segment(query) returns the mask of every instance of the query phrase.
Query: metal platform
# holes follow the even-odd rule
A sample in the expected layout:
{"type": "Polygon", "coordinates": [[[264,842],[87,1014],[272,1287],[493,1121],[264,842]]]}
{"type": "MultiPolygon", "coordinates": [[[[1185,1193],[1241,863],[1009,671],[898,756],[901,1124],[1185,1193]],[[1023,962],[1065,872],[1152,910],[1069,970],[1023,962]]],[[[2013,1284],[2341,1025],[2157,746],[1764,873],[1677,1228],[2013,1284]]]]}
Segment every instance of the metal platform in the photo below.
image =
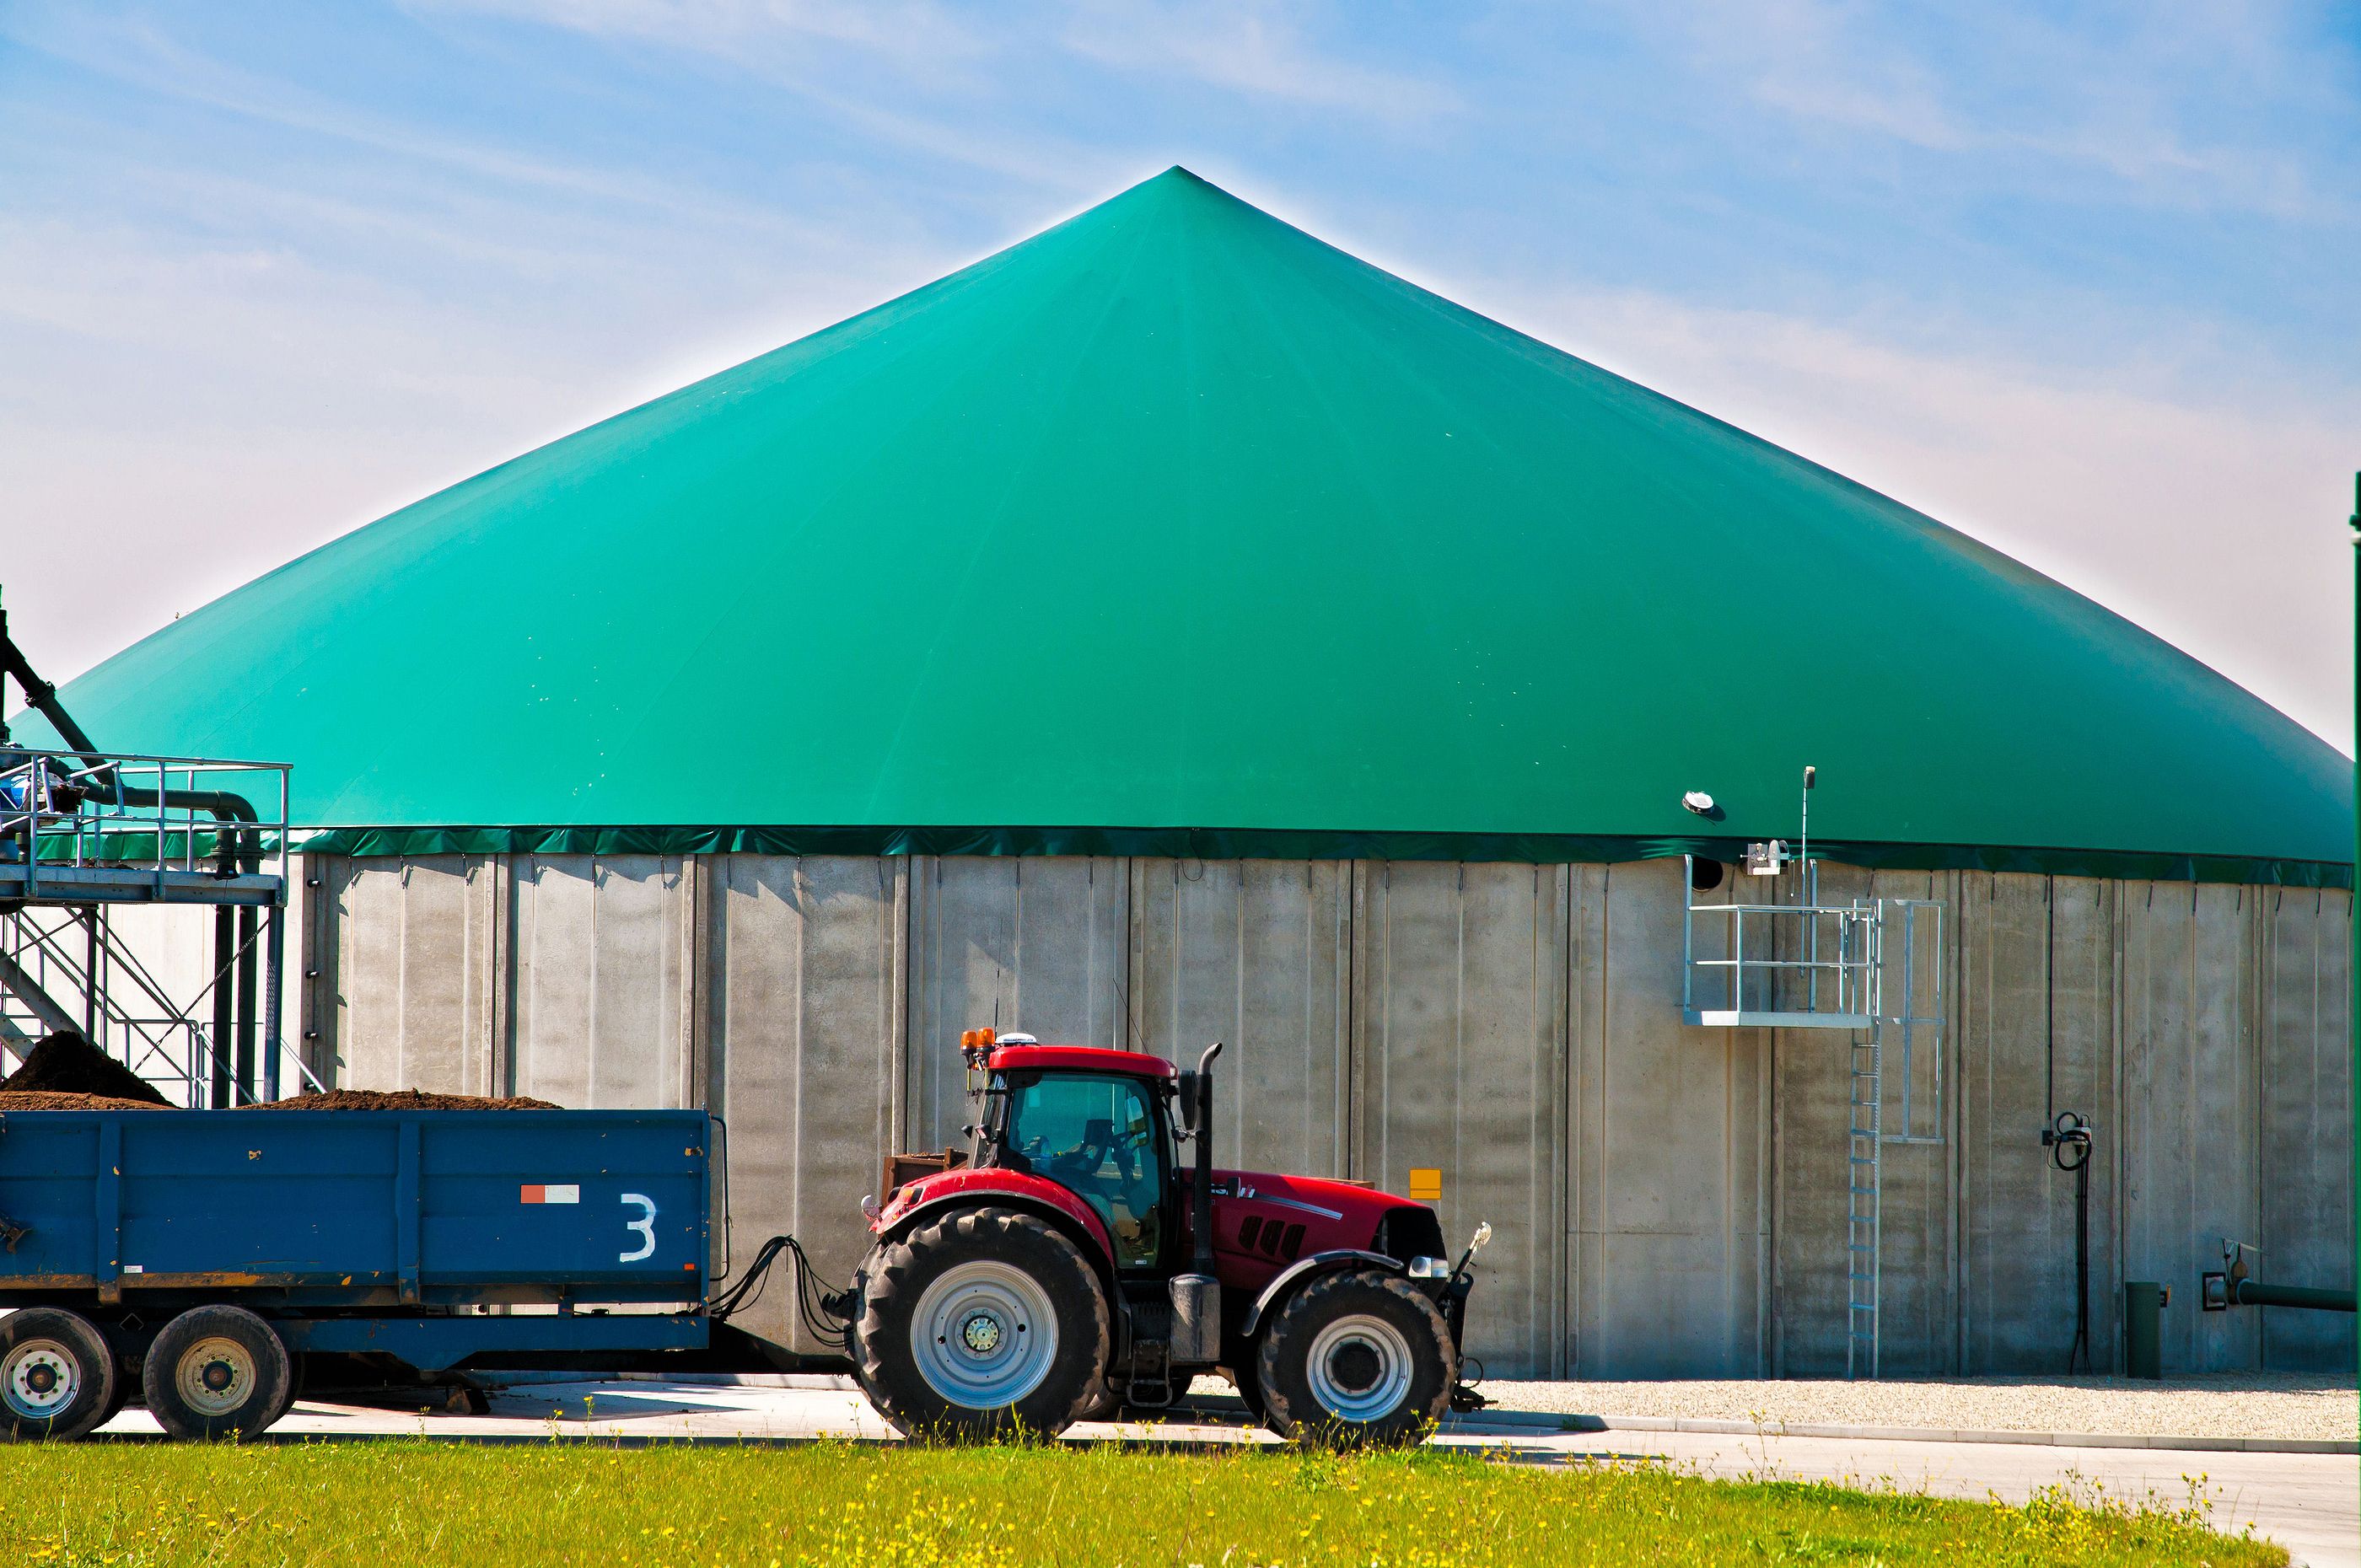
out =
{"type": "Polygon", "coordinates": [[[1858,1031],[1872,1028],[1875,1021],[1869,1014],[1826,1012],[1732,1009],[1702,1009],[1684,1008],[1685,1021],[1694,1025],[1732,1027],[1817,1028],[1858,1031]]]}
{"type": "Polygon", "coordinates": [[[270,905],[284,903],[284,876],[258,873],[225,876],[214,872],[121,865],[44,865],[0,861],[0,905],[71,906],[96,904],[129,904],[270,905]]]}
{"type": "Polygon", "coordinates": [[[0,1071],[9,1068],[45,1034],[77,1032],[191,1107],[235,1105],[279,1097],[285,1061],[311,1080],[299,1055],[287,1051],[280,1026],[289,837],[287,767],[275,763],[0,746],[0,1071]],[[114,915],[140,907],[213,911],[209,959],[187,963],[203,940],[175,943],[180,968],[164,963],[151,926],[136,943],[113,926],[114,915]]]}

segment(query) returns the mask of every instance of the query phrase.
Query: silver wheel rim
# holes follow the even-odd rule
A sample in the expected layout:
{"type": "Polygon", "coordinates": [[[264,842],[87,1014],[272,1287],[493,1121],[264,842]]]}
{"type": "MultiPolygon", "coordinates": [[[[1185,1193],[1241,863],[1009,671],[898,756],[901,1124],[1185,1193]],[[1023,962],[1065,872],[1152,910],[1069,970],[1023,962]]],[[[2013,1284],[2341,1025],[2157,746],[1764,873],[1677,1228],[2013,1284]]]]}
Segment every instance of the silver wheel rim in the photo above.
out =
{"type": "Polygon", "coordinates": [[[81,1362],[68,1347],[55,1341],[33,1340],[14,1346],[0,1365],[0,1398],[12,1416],[26,1420],[53,1420],[69,1409],[82,1390],[81,1362]]]}
{"type": "Polygon", "coordinates": [[[253,1353],[239,1341],[215,1335],[199,1341],[182,1352],[175,1367],[176,1391],[187,1408],[206,1418],[219,1418],[238,1411],[251,1397],[258,1377],[253,1353]]]}
{"type": "Polygon", "coordinates": [[[913,1359],[928,1387],[950,1404],[972,1409],[999,1409],[1016,1404],[1041,1386],[1055,1358],[1058,1343],[1057,1321],[1047,1292],[1029,1274],[1012,1266],[993,1260],[975,1260],[954,1266],[930,1284],[920,1297],[913,1321],[913,1359]]]}
{"type": "Polygon", "coordinates": [[[1308,1355],[1306,1372],[1311,1393],[1324,1413],[1337,1420],[1359,1424],[1378,1420],[1393,1413],[1407,1396],[1411,1382],[1413,1359],[1406,1336],[1391,1322],[1371,1314],[1350,1314],[1328,1324],[1314,1337],[1308,1355]]]}

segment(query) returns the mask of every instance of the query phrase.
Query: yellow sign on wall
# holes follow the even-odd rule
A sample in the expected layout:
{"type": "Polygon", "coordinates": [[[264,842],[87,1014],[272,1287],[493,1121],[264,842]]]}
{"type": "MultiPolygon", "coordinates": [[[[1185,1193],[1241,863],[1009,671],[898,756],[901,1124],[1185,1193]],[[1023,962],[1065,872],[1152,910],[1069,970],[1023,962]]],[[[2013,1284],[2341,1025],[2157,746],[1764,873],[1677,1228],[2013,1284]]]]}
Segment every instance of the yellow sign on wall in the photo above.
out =
{"type": "Polygon", "coordinates": [[[1442,1196],[1442,1180],[1440,1168],[1411,1168],[1408,1173],[1408,1195],[1414,1201],[1424,1202],[1439,1202],[1442,1196]]]}

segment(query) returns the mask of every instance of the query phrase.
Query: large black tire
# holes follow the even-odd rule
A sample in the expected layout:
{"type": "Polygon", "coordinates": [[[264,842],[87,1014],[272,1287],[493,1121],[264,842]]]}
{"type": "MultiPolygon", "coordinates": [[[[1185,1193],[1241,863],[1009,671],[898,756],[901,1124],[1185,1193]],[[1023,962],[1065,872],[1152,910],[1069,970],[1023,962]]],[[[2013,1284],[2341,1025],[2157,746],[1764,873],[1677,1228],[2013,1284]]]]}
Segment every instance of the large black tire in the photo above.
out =
{"type": "Polygon", "coordinates": [[[106,1426],[136,1398],[140,1397],[140,1378],[137,1367],[118,1357],[115,1362],[115,1372],[113,1393],[108,1405],[92,1430],[95,1431],[106,1426]]]}
{"type": "Polygon", "coordinates": [[[919,1440],[960,1442],[1018,1436],[1048,1439],[1065,1430],[1101,1395],[1112,1349],[1108,1307],[1097,1276],[1079,1247],[1038,1216],[1007,1208],[982,1207],[945,1215],[873,1250],[860,1279],[861,1306],[852,1345],[860,1382],[883,1416],[905,1435],[919,1440]]]}
{"type": "Polygon", "coordinates": [[[1325,1273],[1296,1291],[1262,1333],[1257,1376],[1265,1412],[1275,1431],[1300,1445],[1344,1449],[1398,1446],[1423,1440],[1446,1411],[1457,1364],[1446,1322],[1433,1300],[1399,1277],[1368,1268],[1325,1273]]]}
{"type": "Polygon", "coordinates": [[[1260,1346],[1267,1342],[1267,1336],[1258,1339],[1246,1349],[1238,1365],[1225,1368],[1246,1408],[1250,1420],[1277,1435],[1285,1436],[1285,1431],[1270,1416],[1262,1392],[1259,1371],[1260,1346]]]}
{"type": "Polygon", "coordinates": [[[69,1441],[84,1436],[107,1419],[116,1400],[117,1370],[115,1354],[100,1330],[71,1310],[30,1307],[0,1319],[0,1439],[10,1441],[69,1441]]]}
{"type": "Polygon", "coordinates": [[[143,1366],[142,1387],[147,1408],[169,1436],[181,1440],[258,1435],[283,1415],[292,1398],[293,1368],[282,1341],[265,1321],[242,1308],[209,1304],[187,1310],[167,1323],[148,1350],[143,1366]]]}
{"type": "Polygon", "coordinates": [[[1075,1419],[1079,1421],[1107,1422],[1118,1420],[1123,1414],[1124,1401],[1107,1378],[1102,1377],[1086,1398],[1075,1419]]]}

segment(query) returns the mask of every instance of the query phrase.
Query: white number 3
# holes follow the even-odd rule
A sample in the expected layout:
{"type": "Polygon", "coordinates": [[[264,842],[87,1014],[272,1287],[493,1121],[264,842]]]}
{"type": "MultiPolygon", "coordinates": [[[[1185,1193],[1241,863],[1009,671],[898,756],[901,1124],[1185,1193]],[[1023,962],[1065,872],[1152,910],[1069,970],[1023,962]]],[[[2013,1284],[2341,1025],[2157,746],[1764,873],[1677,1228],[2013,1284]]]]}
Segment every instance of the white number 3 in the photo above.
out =
{"type": "Polygon", "coordinates": [[[636,1251],[624,1252],[619,1255],[619,1262],[627,1263],[646,1259],[654,1254],[656,1245],[653,1229],[658,1208],[653,1201],[642,1195],[631,1193],[621,1194],[621,1202],[627,1205],[639,1205],[644,1212],[642,1218],[625,1222],[627,1230],[637,1233],[642,1238],[642,1244],[636,1251]]]}

